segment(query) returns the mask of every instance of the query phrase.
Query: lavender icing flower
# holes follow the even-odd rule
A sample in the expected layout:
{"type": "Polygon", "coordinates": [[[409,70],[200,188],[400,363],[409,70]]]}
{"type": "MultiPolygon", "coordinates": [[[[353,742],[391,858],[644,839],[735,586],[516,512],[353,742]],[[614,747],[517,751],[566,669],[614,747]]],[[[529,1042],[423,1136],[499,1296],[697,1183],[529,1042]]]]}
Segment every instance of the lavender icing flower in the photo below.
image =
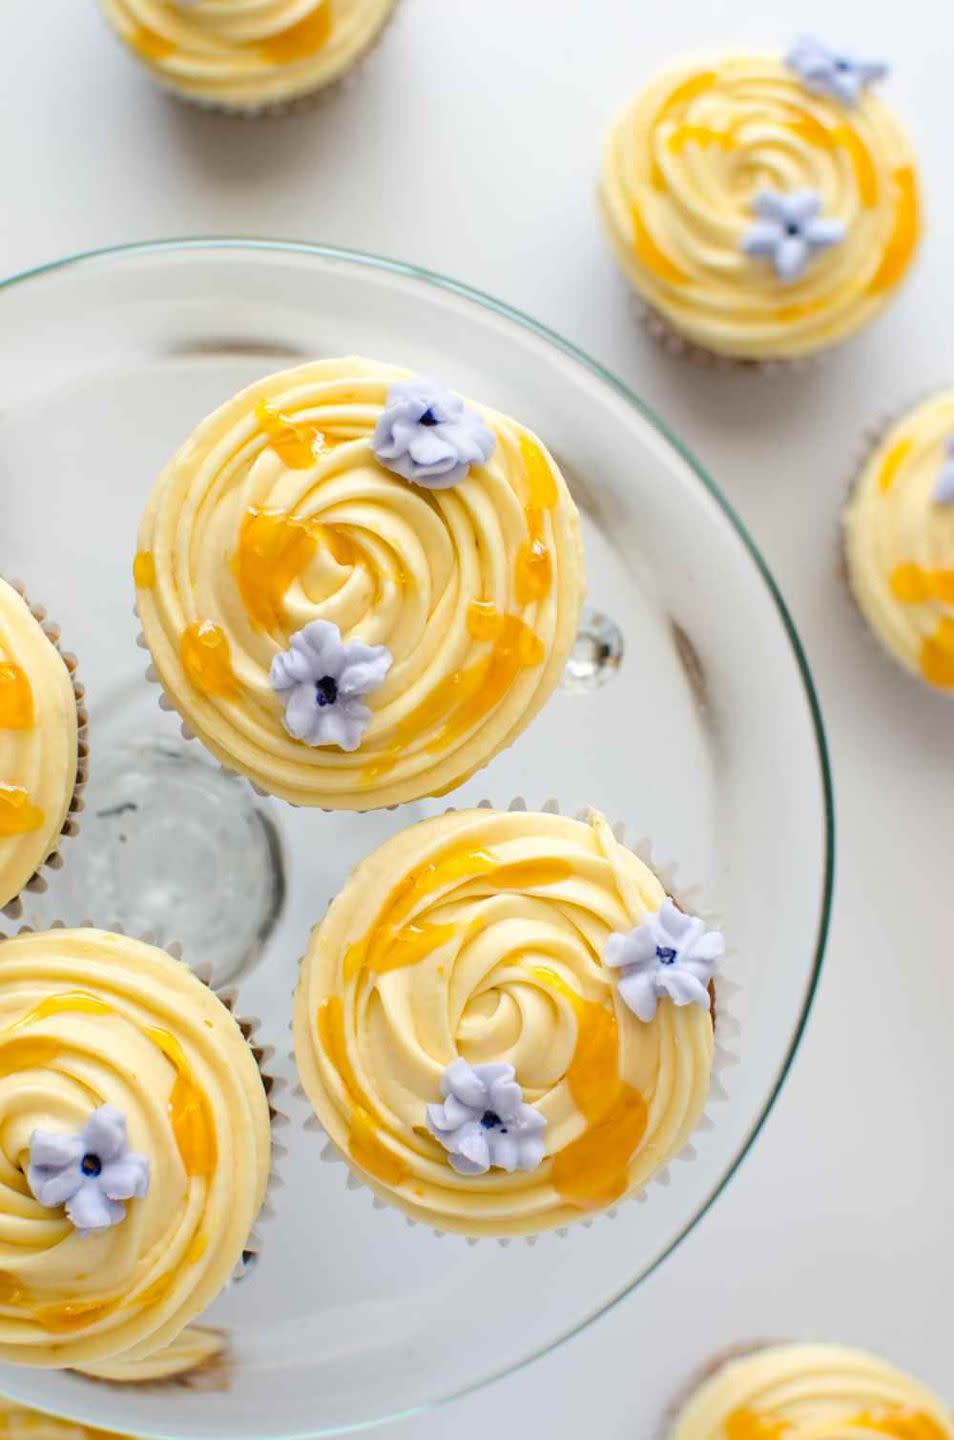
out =
{"type": "Polygon", "coordinates": [[[81,1132],[72,1135],[35,1129],[31,1138],[27,1181],[34,1196],[44,1207],[55,1208],[65,1204],[67,1216],[81,1235],[109,1228],[121,1222],[126,1214],[122,1201],[145,1197],[149,1188],[149,1163],[146,1157],[131,1152],[128,1146],[125,1116],[113,1106],[104,1105],[95,1110],[81,1132]]]}
{"type": "Polygon", "coordinates": [[[934,486],[933,497],[934,502],[941,505],[949,505],[954,504],[954,437],[949,437],[946,443],[946,458],[945,463],[939,474],[934,486]]]}
{"type": "Polygon", "coordinates": [[[284,699],[284,726],[291,736],[312,746],[335,745],[348,752],[357,749],[371,719],[371,711],[360,698],[380,688],[394,660],[385,646],[369,646],[359,642],[344,643],[338,625],[324,620],[314,620],[291,637],[289,649],[274,656],[270,670],[270,686],[284,699]]]}
{"type": "Polygon", "coordinates": [[[372,438],[372,450],[381,465],[405,479],[426,488],[443,489],[456,485],[466,478],[471,465],[487,462],[496,446],[495,436],[475,410],[468,408],[460,398],[436,382],[420,377],[393,383],[389,389],[385,406],[372,438]]]}
{"type": "Polygon", "coordinates": [[[869,84],[882,80],[888,73],[888,67],[884,62],[863,60],[848,52],[836,51],[813,37],[801,37],[794,44],[785,59],[785,63],[796,72],[807,89],[853,107],[869,84]]]}
{"type": "Polygon", "coordinates": [[[701,919],[685,914],[667,897],[657,911],[647,915],[638,926],[626,933],[611,933],[604,950],[603,961],[606,966],[619,970],[618,989],[623,1000],[641,1021],[648,1022],[654,1018],[659,997],[666,995],[678,1006],[697,1004],[710,1009],[709,985],[714,975],[717,961],[724,951],[724,940],[721,932],[708,930],[701,919]]]}
{"type": "Polygon", "coordinates": [[[472,1066],[460,1057],[446,1067],[440,1086],[445,1103],[427,1105],[427,1124],[429,1131],[448,1151],[450,1163],[455,1170],[464,1175],[480,1175],[495,1167],[511,1172],[516,1170],[533,1171],[543,1160],[545,1119],[538,1111],[523,1102],[521,1086],[516,1082],[514,1066],[504,1063],[491,1063],[472,1066]]]}
{"type": "Polygon", "coordinates": [[[801,278],[813,254],[843,241],[846,233],[845,225],[838,219],[821,217],[821,199],[815,191],[806,189],[787,194],[765,188],[756,195],[753,206],[757,218],[742,236],[742,250],[749,255],[770,257],[779,278],[785,283],[801,278]]]}

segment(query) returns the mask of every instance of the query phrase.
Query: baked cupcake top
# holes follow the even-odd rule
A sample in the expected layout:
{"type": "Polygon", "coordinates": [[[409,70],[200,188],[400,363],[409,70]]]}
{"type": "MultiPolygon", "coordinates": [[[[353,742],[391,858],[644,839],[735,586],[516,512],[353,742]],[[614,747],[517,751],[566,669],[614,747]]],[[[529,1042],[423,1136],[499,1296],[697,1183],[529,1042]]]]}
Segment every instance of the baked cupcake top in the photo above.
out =
{"type": "Polygon", "coordinates": [[[767,1348],[723,1365],[691,1397],[672,1424],[671,1440],[860,1440],[864,1437],[886,1436],[896,1440],[953,1440],[954,1424],[950,1410],[930,1390],[882,1360],[858,1350],[835,1345],[793,1344],[767,1348]]]}
{"type": "Polygon", "coordinates": [[[0,1361],[72,1368],[124,1355],[131,1362],[159,1351],[214,1299],[233,1272],[263,1201],[270,1163],[269,1107],[254,1056],[230,1011],[184,965],[152,946],[100,930],[59,930],[21,934],[0,946],[0,1361]]]}
{"type": "Polygon", "coordinates": [[[897,120],[871,89],[885,68],[836,54],[814,41],[800,41],[786,57],[743,53],[680,63],[660,76],[625,109],[607,139],[600,192],[611,239],[627,274],[646,300],[677,332],[703,348],[741,358],[797,357],[847,338],[882,308],[910,265],[920,234],[918,183],[912,153],[897,120]]]}
{"type": "Polygon", "coordinates": [[[354,810],[389,805],[451,789],[513,741],[555,688],[575,636],[584,585],[577,513],[561,475],[540,442],[521,425],[394,367],[353,358],[322,361],[269,377],[237,396],[203,422],[160,477],[142,522],[135,568],[141,622],[162,686],[191,728],[223,763],[292,803],[354,810]]]}
{"type": "Polygon", "coordinates": [[[890,428],[861,469],[845,514],[846,553],[851,586],[861,609],[884,646],[906,668],[940,690],[954,694],[954,393],[954,389],[932,397],[890,428]]]}
{"type": "Polygon", "coordinates": [[[289,101],[335,81],[371,46],[391,11],[395,0],[260,0],[251,6],[246,0],[102,0],[103,9],[120,36],[165,84],[195,100],[229,108],[254,109],[289,101]]]}
{"type": "Polygon", "coordinates": [[[78,763],[78,726],[77,703],[71,677],[64,660],[22,597],[6,582],[0,579],[0,910],[14,899],[56,848],[73,799],[78,763]]]}
{"type": "Polygon", "coordinates": [[[642,1188],[688,1141],[707,1099],[714,1042],[709,985],[722,938],[674,908],[656,877],[594,813],[586,823],[547,813],[478,809],[424,821],[389,840],[360,865],[314,932],[302,965],[294,1013],[295,1052],[302,1084],[323,1127],[348,1161],[377,1193],[437,1230],[504,1236],[563,1226],[642,1188]]]}

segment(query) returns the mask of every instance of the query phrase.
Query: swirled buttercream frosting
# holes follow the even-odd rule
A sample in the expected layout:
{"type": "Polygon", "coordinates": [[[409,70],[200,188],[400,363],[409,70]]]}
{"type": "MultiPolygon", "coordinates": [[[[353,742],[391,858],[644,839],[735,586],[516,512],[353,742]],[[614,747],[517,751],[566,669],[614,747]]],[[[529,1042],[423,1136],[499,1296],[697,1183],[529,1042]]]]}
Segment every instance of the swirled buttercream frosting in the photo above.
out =
{"type": "Polygon", "coordinates": [[[244,0],[108,0],[100,0],[105,13],[120,38],[165,86],[192,100],[228,109],[252,111],[293,101],[338,80],[372,47],[392,11],[394,0],[244,0]]]}
{"type": "Polygon", "coordinates": [[[886,1436],[893,1440],[953,1440],[954,1418],[946,1405],[923,1385],[882,1360],[861,1351],[837,1345],[791,1344],[765,1348],[721,1365],[690,1397],[671,1425],[670,1440],[870,1440],[886,1436]]]}
{"type": "Polygon", "coordinates": [[[650,869],[618,841],[600,815],[583,822],[555,815],[478,809],[420,822],[389,840],[359,866],[313,934],[303,961],[294,1009],[295,1051],[301,1082],[325,1132],[353,1170],[378,1195],[434,1229],[501,1237],[563,1227],[640,1190],[688,1141],[707,1100],[713,1052],[713,1023],[708,1007],[659,1000],[652,1021],[642,1021],[629,1009],[603,956],[610,935],[629,931],[664,902],[665,890],[650,869]]]}
{"type": "Polygon", "coordinates": [[[890,428],[861,469],[844,516],[845,546],[850,584],[860,609],[886,650],[911,672],[942,692],[954,694],[954,497],[947,489],[952,464],[951,445],[954,440],[954,390],[931,398],[890,428]]]}
{"type": "Polygon", "coordinates": [[[607,139],[602,164],[601,203],[608,234],[623,269],[639,293],[672,330],[702,348],[744,359],[790,358],[811,353],[850,336],[880,311],[909,268],[920,232],[918,179],[910,147],[893,114],[870,89],[861,89],[852,105],[806,82],[795,68],[772,56],[741,54],[677,65],[659,77],[622,112],[607,139]],[[779,222],[775,246],[767,229],[779,222]]]}
{"type": "MultiPolygon", "coordinates": [[[[148,944],[93,929],[21,934],[0,944],[0,1357],[4,1362],[72,1368],[122,1357],[133,1364],[168,1345],[218,1295],[235,1267],[263,1202],[270,1164],[270,1111],[254,1056],[230,1010],[183,965],[148,944]],[[107,1228],[86,1233],[74,1227],[62,1205],[39,1203],[27,1180],[35,1134],[76,1135],[104,1105],[124,1117],[130,1149],[148,1162],[149,1188],[126,1202],[124,1218],[107,1228]]],[[[84,1174],[92,1173],[94,1157],[83,1157],[84,1174]]]]}
{"type": "Polygon", "coordinates": [[[78,713],[72,680],[64,660],[20,594],[0,578],[0,910],[15,898],[56,848],[73,799],[78,763],[78,713]]]}
{"type": "Polygon", "coordinates": [[[175,1339],[154,1352],[136,1359],[120,1356],[112,1360],[77,1368],[78,1372],[90,1378],[120,1385],[154,1385],[172,1381],[185,1385],[207,1383],[214,1377],[220,1386],[225,1387],[228,1371],[227,1353],[229,1344],[223,1331],[199,1326],[187,1326],[175,1339]]]}
{"type": "MultiPolygon", "coordinates": [[[[164,471],[146,507],[134,569],[139,614],[161,685],[191,728],[221,762],[292,804],[365,810],[451,790],[515,739],[554,690],[575,637],[584,587],[578,516],[565,482],[542,443],[519,423],[475,405],[495,444],[486,462],[461,464],[461,478],[445,489],[403,476],[375,457],[375,435],[393,389],[408,372],[357,358],[322,361],[269,377],[241,393],[203,422],[164,471]]],[[[441,417],[424,413],[399,422],[404,430],[445,435],[441,417]]]]}

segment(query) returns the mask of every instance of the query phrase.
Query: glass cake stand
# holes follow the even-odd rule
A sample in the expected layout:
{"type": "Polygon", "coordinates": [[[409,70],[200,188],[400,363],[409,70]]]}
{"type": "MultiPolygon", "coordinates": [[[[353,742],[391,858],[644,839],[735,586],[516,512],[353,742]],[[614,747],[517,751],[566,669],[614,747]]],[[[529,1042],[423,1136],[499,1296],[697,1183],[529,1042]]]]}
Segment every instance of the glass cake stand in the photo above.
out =
{"type": "Polygon", "coordinates": [[[453,804],[556,798],[567,811],[591,803],[627,825],[628,838],[651,837],[657,859],[679,861],[677,887],[696,886],[730,938],[731,1009],[740,1028],[722,1041],[737,1057],[691,1159],[612,1218],[509,1247],[436,1237],[346,1185],[342,1166],[321,1163],[322,1138],[306,1129],[307,1105],[285,1094],[287,1158],[258,1263],[214,1304],[207,1321],[228,1331],[232,1361],[225,1389],[109,1387],[65,1373],[0,1366],[0,1389],[28,1404],[135,1436],[292,1437],[326,1435],[437,1404],[505,1374],[580,1330],[648,1276],[715,1200],[758,1133],[794,1055],[818,976],[831,901],[833,826],[826,748],[810,675],[789,615],[762,560],[714,483],[632,393],[568,343],[493,300],[439,277],[374,257],[311,246],[214,240],[135,246],[67,260],[0,285],[0,572],[23,580],[63,626],[65,644],[78,653],[91,704],[92,778],[82,828],[48,894],[29,901],[29,923],[85,920],[184,941],[186,958],[212,957],[219,978],[240,977],[239,1012],[260,1017],[279,1073],[288,1077],[290,998],[306,936],[357,860],[396,830],[451,803],[434,799],[371,815],[311,813],[256,799],[244,783],[224,776],[157,706],[136,641],[131,565],[140,511],[158,470],[204,414],[256,377],[316,356],[356,352],[403,364],[518,417],[543,436],[565,470],[583,515],[590,603],[562,688],[515,746],[453,796],[453,804]]]}

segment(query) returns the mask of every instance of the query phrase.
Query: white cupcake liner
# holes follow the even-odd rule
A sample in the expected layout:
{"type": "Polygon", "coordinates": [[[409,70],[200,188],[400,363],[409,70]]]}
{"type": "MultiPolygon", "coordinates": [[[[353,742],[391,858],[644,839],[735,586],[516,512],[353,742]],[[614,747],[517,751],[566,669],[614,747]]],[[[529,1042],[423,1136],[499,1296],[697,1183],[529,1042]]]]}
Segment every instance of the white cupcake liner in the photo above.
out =
{"type": "Polygon", "coordinates": [[[215,1335],[221,1342],[221,1348],[191,1368],[162,1377],[140,1380],[123,1378],[117,1375],[101,1374],[79,1367],[73,1372],[93,1384],[123,1390],[135,1389],[139,1393],[153,1394],[173,1389],[183,1389],[201,1393],[227,1393],[231,1387],[233,1361],[228,1342],[228,1332],[220,1328],[193,1324],[186,1329],[215,1335]]]}
{"type": "Polygon", "coordinates": [[[190,109],[240,120],[272,119],[316,110],[340,91],[353,88],[364,79],[369,65],[385,35],[394,23],[399,9],[406,0],[394,0],[391,12],[364,48],[357,53],[347,67],[337,77],[322,83],[303,93],[285,100],[255,104],[232,104],[218,99],[187,94],[155,69],[145,66],[151,79],[165,95],[190,109]]]}
{"type": "MultiPolygon", "coordinates": [[[[184,959],[182,947],[177,941],[167,945],[157,945],[155,938],[149,931],[132,937],[145,944],[155,946],[180,963],[219,999],[235,1020],[254,1058],[267,1099],[271,1132],[271,1161],[264,1201],[247,1237],[242,1255],[233,1272],[231,1283],[244,1279],[262,1250],[261,1225],[273,1216],[272,1202],[275,1191],[283,1187],[278,1163],[287,1153],[287,1149],[276,1137],[276,1132],[288,1126],[288,1117],[276,1106],[274,1098],[286,1084],[284,1080],[272,1074],[269,1067],[275,1052],[273,1046],[261,1044],[256,1036],[262,1021],[257,1017],[246,1017],[236,1012],[238,989],[233,985],[215,986],[212,982],[212,965],[205,962],[190,966],[184,959]]],[[[46,929],[101,929],[124,937],[128,932],[121,924],[103,926],[89,919],[76,925],[55,919],[46,929]]],[[[44,933],[35,926],[21,925],[15,934],[44,933]]],[[[0,936],[0,955],[3,940],[0,936]]]]}
{"type": "MultiPolygon", "coordinates": [[[[88,713],[85,703],[85,688],[77,676],[78,662],[75,655],[62,649],[60,644],[61,630],[59,625],[48,618],[46,610],[31,600],[24,585],[18,580],[7,581],[26,603],[33,617],[40,625],[46,637],[60,655],[68,671],[76,703],[77,723],[77,768],[74,788],[67,815],[61,828],[59,839],[76,837],[80,827],[77,817],[84,808],[82,793],[87,783],[89,767],[88,713]]],[[[43,894],[49,885],[42,871],[62,869],[64,862],[58,843],[25,884],[19,894],[0,909],[0,914],[11,920],[18,920],[23,912],[22,893],[43,894]]]]}
{"type": "Polygon", "coordinates": [[[737,356],[709,349],[697,342],[691,340],[674,328],[669,320],[634,290],[632,298],[639,324],[647,335],[669,354],[711,371],[738,372],[770,378],[813,370],[826,359],[827,350],[803,356],[758,358],[737,356]]]}
{"type": "Polygon", "coordinates": [[[868,651],[890,667],[896,675],[900,673],[921,692],[949,699],[951,694],[931,685],[912,671],[891,651],[868,620],[855,595],[847,554],[847,539],[844,518],[862,471],[893,428],[921,405],[952,388],[952,382],[922,388],[915,397],[882,413],[878,420],[868,423],[860,436],[854,464],[845,489],[845,500],[838,516],[835,549],[836,576],[843,586],[868,643],[868,651]]]}
{"type": "MultiPolygon", "coordinates": [[[[403,1214],[406,1225],[427,1229],[438,1239],[449,1237],[472,1245],[494,1243],[504,1248],[516,1242],[531,1246],[550,1234],[564,1239],[573,1231],[589,1228],[600,1219],[614,1220],[626,1203],[645,1203],[651,1186],[667,1187],[671,1182],[671,1165],[693,1161],[698,1153],[691,1139],[649,1178],[641,1190],[628,1192],[611,1206],[593,1212],[565,1226],[543,1228],[532,1234],[508,1236],[473,1236],[441,1229],[403,1214]]],[[[696,1125],[693,1137],[715,1128],[709,1109],[729,1099],[726,1076],[741,1062],[737,1050],[742,1027],[731,1011],[731,1000],[741,987],[721,973],[714,982],[713,1020],[714,1046],[708,1101],[696,1125]]],[[[300,1082],[294,1082],[290,1093],[307,1103],[311,1112],[302,1127],[325,1138],[320,1154],[322,1162],[341,1166],[345,1172],[345,1188],[370,1194],[374,1210],[391,1209],[402,1215],[401,1207],[382,1199],[326,1132],[300,1082]]],[[[702,888],[694,884],[675,886],[676,864],[654,864],[651,842],[645,839],[626,847],[651,869],[670,897],[681,908],[698,914],[710,928],[720,928],[717,916],[697,906],[702,888]]],[[[544,813],[559,815],[563,813],[557,800],[549,797],[538,809],[544,813]]],[[[508,812],[525,812],[530,808],[523,797],[514,797],[506,807],[508,812]]],[[[569,817],[586,823],[593,812],[592,807],[583,807],[569,817]]],[[[624,845],[625,822],[617,822],[611,827],[616,840],[624,845]]],[[[487,798],[468,808],[500,809],[487,798]]],[[[726,950],[721,969],[733,958],[732,949],[726,950]]],[[[297,1062],[293,1046],[289,1057],[297,1075],[297,1062]]],[[[443,814],[455,813],[459,807],[447,806],[443,814]]],[[[299,961],[299,975],[305,959],[304,952],[299,961]]],[[[298,985],[291,993],[293,1004],[298,985]]]]}

